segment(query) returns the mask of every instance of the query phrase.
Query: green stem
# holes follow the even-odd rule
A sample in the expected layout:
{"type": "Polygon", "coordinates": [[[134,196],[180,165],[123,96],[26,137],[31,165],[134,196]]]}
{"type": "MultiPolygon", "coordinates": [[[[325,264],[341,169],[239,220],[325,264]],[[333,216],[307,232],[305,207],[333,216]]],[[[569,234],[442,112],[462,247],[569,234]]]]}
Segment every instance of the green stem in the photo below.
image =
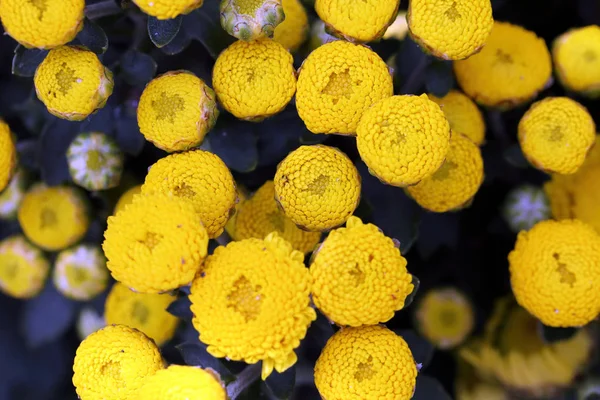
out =
{"type": "Polygon", "coordinates": [[[249,365],[237,376],[236,380],[232,382],[226,387],[228,399],[234,400],[245,390],[260,377],[262,366],[261,362],[255,364],[249,365]]]}
{"type": "Polygon", "coordinates": [[[121,13],[124,10],[118,5],[116,0],[106,0],[93,4],[87,5],[85,8],[85,14],[88,19],[92,20],[107,16],[113,15],[121,13]]]}

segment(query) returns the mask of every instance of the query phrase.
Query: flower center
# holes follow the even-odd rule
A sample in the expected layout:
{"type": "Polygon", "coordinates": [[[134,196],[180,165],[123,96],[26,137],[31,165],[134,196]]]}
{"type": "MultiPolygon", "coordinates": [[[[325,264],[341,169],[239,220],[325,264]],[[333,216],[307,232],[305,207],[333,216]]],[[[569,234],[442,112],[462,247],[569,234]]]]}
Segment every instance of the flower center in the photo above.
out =
{"type": "Polygon", "coordinates": [[[553,256],[557,263],[556,271],[560,274],[560,283],[565,283],[572,287],[576,281],[576,275],[568,270],[566,263],[560,262],[560,256],[558,253],[554,253],[553,256]]]}
{"type": "Polygon", "coordinates": [[[233,285],[233,289],[227,297],[228,302],[227,307],[231,308],[242,315],[247,322],[256,319],[260,313],[261,305],[265,296],[259,291],[263,288],[259,285],[253,285],[248,278],[243,275],[235,281],[233,285]]]}
{"type": "Polygon", "coordinates": [[[132,319],[137,320],[143,325],[147,322],[149,316],[149,312],[146,306],[140,302],[136,301],[133,305],[131,312],[131,315],[132,319]]]}
{"type": "Polygon", "coordinates": [[[104,156],[97,150],[91,150],[87,153],[87,157],[86,166],[89,171],[93,171],[95,172],[100,170],[103,166],[104,160],[104,156]]]}
{"type": "Polygon", "coordinates": [[[511,64],[514,62],[512,56],[501,49],[497,49],[496,52],[496,56],[497,62],[504,64],[511,64]]]}
{"type": "Polygon", "coordinates": [[[267,215],[267,218],[269,222],[276,230],[280,232],[284,232],[284,222],[283,218],[281,214],[277,212],[274,212],[267,215]]]}
{"type": "Polygon", "coordinates": [[[263,4],[265,0],[233,0],[236,7],[241,14],[250,15],[254,16],[256,12],[263,4]]]}
{"type": "Polygon", "coordinates": [[[29,3],[38,10],[39,14],[38,15],[38,20],[42,20],[44,12],[46,11],[47,7],[47,0],[28,0],[29,3]]]}
{"type": "Polygon", "coordinates": [[[457,7],[457,3],[455,0],[450,7],[446,10],[444,14],[447,18],[453,22],[454,22],[458,19],[461,19],[461,14],[458,12],[457,7]]]}
{"type": "Polygon", "coordinates": [[[168,96],[166,92],[162,92],[157,100],[152,100],[151,105],[156,113],[156,119],[160,121],[161,120],[167,120],[171,123],[174,123],[177,113],[184,110],[184,99],[180,95],[176,93],[168,96]]]}
{"type": "Polygon", "coordinates": [[[457,168],[457,164],[453,162],[448,160],[444,162],[444,164],[432,175],[432,179],[438,181],[442,181],[448,179],[450,175],[451,171],[457,168]]]}
{"type": "Polygon", "coordinates": [[[557,142],[562,140],[564,135],[563,134],[561,126],[555,126],[549,131],[549,135],[548,140],[552,142],[557,142]]]}
{"type": "Polygon", "coordinates": [[[583,58],[585,62],[591,63],[595,61],[596,61],[597,57],[596,53],[592,50],[588,50],[583,53],[583,58]]]}
{"type": "Polygon", "coordinates": [[[330,177],[322,174],[309,184],[306,190],[312,194],[318,196],[323,196],[327,189],[330,181],[330,177]]]}
{"type": "Polygon", "coordinates": [[[16,259],[14,260],[9,259],[8,261],[2,260],[2,262],[0,262],[0,266],[2,267],[0,276],[2,276],[3,280],[11,280],[15,279],[18,273],[19,263],[16,259]]]}
{"type": "Polygon", "coordinates": [[[77,287],[90,280],[90,273],[86,268],[82,268],[78,266],[73,264],[68,264],[65,270],[67,281],[71,287],[77,287]]]}
{"type": "Polygon", "coordinates": [[[63,95],[67,95],[72,87],[73,83],[81,81],[75,75],[75,70],[68,67],[66,62],[63,62],[59,71],[55,74],[56,82],[58,86],[58,91],[62,93],[63,95]]]}
{"type": "Polygon", "coordinates": [[[368,359],[364,362],[359,363],[355,372],[354,377],[359,383],[365,380],[369,380],[374,376],[376,372],[373,368],[373,359],[371,355],[369,355],[368,359]]]}
{"type": "Polygon", "coordinates": [[[142,240],[138,242],[142,243],[145,246],[151,251],[158,245],[163,238],[163,236],[152,232],[147,232],[145,238],[142,240]]]}
{"type": "Polygon", "coordinates": [[[173,189],[174,194],[178,197],[193,198],[196,194],[192,189],[192,187],[188,185],[184,182],[173,189]]]}
{"type": "MultiPolygon", "coordinates": [[[[352,81],[348,69],[338,74],[334,72],[329,76],[329,80],[326,86],[321,92],[323,94],[328,95],[333,97],[332,101],[334,105],[337,104],[341,97],[349,99],[353,93],[352,81]]],[[[360,82],[356,83],[360,85],[360,82]]]]}
{"type": "Polygon", "coordinates": [[[57,223],[58,222],[56,214],[54,211],[48,208],[43,208],[41,212],[41,223],[40,228],[42,229],[54,227],[57,223]]]}
{"type": "Polygon", "coordinates": [[[354,280],[354,282],[355,286],[359,286],[360,284],[364,283],[365,279],[365,274],[360,268],[358,263],[355,263],[354,267],[350,269],[348,273],[354,280]]]}
{"type": "Polygon", "coordinates": [[[119,363],[113,361],[109,361],[101,366],[100,370],[100,374],[104,376],[111,381],[122,381],[121,374],[121,367],[119,363]]]}

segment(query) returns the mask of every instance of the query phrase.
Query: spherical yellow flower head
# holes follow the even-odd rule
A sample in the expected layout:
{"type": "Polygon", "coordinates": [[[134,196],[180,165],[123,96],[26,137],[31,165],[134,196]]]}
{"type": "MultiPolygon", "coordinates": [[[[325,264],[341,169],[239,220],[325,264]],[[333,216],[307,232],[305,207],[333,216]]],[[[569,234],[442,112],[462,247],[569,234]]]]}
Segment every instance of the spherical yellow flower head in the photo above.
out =
{"type": "Polygon", "coordinates": [[[352,215],[360,200],[361,184],[361,179],[356,168],[350,159],[338,149],[322,145],[302,146],[288,155],[278,166],[274,180],[276,200],[286,215],[298,226],[302,229],[310,231],[325,231],[341,225],[352,215]]]}
{"type": "Polygon", "coordinates": [[[28,48],[37,48],[48,49],[63,45],[73,40],[83,27],[85,0],[1,0],[0,5],[0,18],[6,32],[19,43],[28,48]]]}
{"type": "Polygon", "coordinates": [[[439,106],[424,95],[418,96],[404,95],[390,97],[377,103],[365,112],[357,128],[357,146],[361,157],[368,167],[371,174],[388,184],[401,187],[413,185],[430,176],[441,167],[450,147],[450,130],[448,122],[439,106]]]}
{"type": "Polygon", "coordinates": [[[300,0],[282,0],[282,3],[285,16],[284,21],[275,28],[273,39],[291,52],[295,52],[305,40],[308,32],[308,16],[306,11],[300,0]]]}
{"type": "Polygon", "coordinates": [[[137,329],[155,341],[158,346],[161,346],[173,337],[178,323],[178,319],[167,311],[167,307],[175,300],[175,297],[169,294],[152,294],[136,293],[120,282],[118,282],[113,285],[105,303],[105,319],[107,324],[119,324],[137,329]]]}
{"type": "Polygon", "coordinates": [[[118,200],[113,211],[113,215],[116,215],[120,211],[125,209],[127,205],[131,204],[133,200],[134,196],[141,193],[142,185],[137,185],[132,187],[123,193],[118,200]]]}
{"type": "Polygon", "coordinates": [[[81,343],[76,352],[73,369],[74,373],[72,380],[79,398],[83,400],[101,400],[106,399],[123,400],[134,398],[137,390],[144,385],[146,379],[165,367],[159,350],[153,341],[137,330],[121,325],[110,325],[90,335],[81,343]]]}
{"type": "Polygon", "coordinates": [[[17,152],[15,146],[15,141],[8,125],[0,118],[0,193],[6,188],[10,181],[17,165],[17,152]]]}
{"type": "Polygon", "coordinates": [[[226,32],[240,40],[249,41],[266,37],[272,38],[274,34],[274,30],[283,22],[286,17],[282,4],[282,0],[222,0],[220,6],[220,17],[221,25],[226,32]]]}
{"type": "Polygon", "coordinates": [[[195,150],[183,153],[173,154],[161,159],[152,165],[142,188],[142,193],[166,193],[188,201],[193,205],[201,220],[210,238],[216,238],[222,233],[229,217],[233,211],[237,200],[235,182],[229,170],[222,160],[214,154],[203,150],[195,150]]]}
{"type": "Polygon", "coordinates": [[[341,329],[329,339],[315,365],[315,384],[322,398],[329,400],[395,399],[400,400],[407,400],[411,398],[415,389],[417,372],[416,364],[410,349],[404,339],[386,328],[378,325],[366,326],[341,329]]]}
{"type": "Polygon", "coordinates": [[[82,244],[70,249],[64,250],[58,254],[53,272],[53,281],[56,288],[64,295],[75,300],[90,300],[106,289],[108,283],[109,275],[106,265],[106,260],[100,248],[96,246],[82,244]]]}
{"type": "Polygon", "coordinates": [[[108,217],[108,227],[104,234],[103,249],[108,260],[107,266],[114,278],[137,292],[146,293],[162,293],[189,284],[207,254],[208,242],[208,235],[192,203],[181,198],[164,194],[145,195],[141,194],[134,197],[133,202],[117,215],[108,217]]]}
{"type": "Polygon", "coordinates": [[[68,247],[78,242],[86,233],[90,222],[87,213],[87,204],[85,198],[77,189],[65,186],[50,187],[40,183],[33,186],[26,194],[18,211],[18,219],[26,237],[36,245],[46,250],[57,251],[68,247]]]}
{"type": "Polygon", "coordinates": [[[258,121],[278,113],[283,110],[293,97],[296,90],[296,78],[291,55],[280,43],[267,39],[250,42],[237,41],[222,52],[217,59],[213,71],[213,84],[219,100],[225,109],[238,118],[253,121],[258,121]]]}
{"type": "Polygon", "coordinates": [[[483,144],[485,137],[485,123],[482,114],[476,104],[468,97],[462,93],[456,90],[451,90],[446,96],[439,98],[431,94],[428,95],[429,99],[437,103],[448,120],[451,130],[458,132],[466,136],[479,146],[483,144]]]}
{"type": "Polygon", "coordinates": [[[384,61],[374,52],[366,47],[343,41],[334,41],[323,45],[312,52],[303,63],[298,78],[298,91],[296,97],[296,105],[299,115],[309,130],[314,133],[354,135],[359,121],[364,112],[375,103],[393,94],[393,86],[392,77],[384,61]]]}
{"type": "Polygon", "coordinates": [[[201,270],[192,283],[190,296],[194,327],[200,332],[200,340],[208,345],[207,351],[215,357],[226,357],[252,364],[262,360],[262,376],[263,380],[275,369],[281,373],[293,365],[297,359],[294,349],[298,347],[312,321],[316,319],[316,313],[310,306],[310,275],[303,263],[304,254],[292,249],[291,245],[275,233],[271,233],[263,240],[253,238],[231,243],[217,248],[213,254],[207,258],[201,270]]]}
{"type": "Polygon", "coordinates": [[[187,14],[202,6],[204,0],[132,0],[143,12],[160,20],[172,19],[184,14],[187,14]]]}
{"type": "Polygon", "coordinates": [[[192,366],[171,365],[167,369],[161,370],[147,379],[143,386],[137,394],[137,399],[142,400],[154,400],[158,399],[167,400],[195,399],[218,400],[227,400],[226,392],[220,379],[211,371],[192,366]]]}
{"type": "MultiPolygon", "coordinates": [[[[234,208],[233,214],[228,220],[224,228],[231,238],[236,237],[235,228],[238,215],[243,203],[248,199],[249,195],[246,188],[241,187],[239,184],[236,184],[236,191],[238,200],[234,208]]],[[[263,235],[263,237],[267,235],[263,235]]]]}
{"type": "Polygon", "coordinates": [[[504,203],[503,210],[503,215],[505,220],[513,232],[518,232],[522,230],[529,230],[537,223],[543,220],[550,218],[550,207],[548,198],[541,187],[525,184],[511,190],[508,194],[504,203]]]}
{"type": "Polygon", "coordinates": [[[112,73],[101,63],[96,54],[82,47],[76,46],[61,46],[49,52],[45,59],[38,67],[35,73],[34,80],[37,96],[45,105],[50,113],[60,118],[75,121],[81,121],[99,109],[104,107],[108,98],[112,93],[114,84],[112,73]]]}
{"type": "Polygon", "coordinates": [[[484,178],[483,160],[479,147],[468,138],[460,133],[453,132],[450,141],[450,146],[445,160],[442,165],[433,175],[406,189],[409,195],[422,207],[433,212],[444,212],[461,209],[469,205],[482,183],[484,178]]]}
{"type": "Polygon", "coordinates": [[[454,69],[457,81],[467,95],[482,105],[504,109],[511,108],[533,99],[545,86],[551,80],[552,64],[549,51],[543,39],[538,37],[535,33],[518,26],[502,22],[495,22],[491,33],[484,48],[478,53],[465,60],[454,62],[454,69]]]}
{"type": "Polygon", "coordinates": [[[600,278],[600,270],[596,267],[600,261],[600,237],[592,227],[578,220],[568,220],[558,221],[547,220],[536,224],[531,230],[519,232],[514,250],[508,256],[512,288],[518,303],[546,325],[556,327],[572,327],[583,326],[598,316],[600,309],[600,297],[593,283],[600,278]]]}
{"type": "Polygon", "coordinates": [[[22,235],[14,235],[5,239],[0,242],[0,291],[12,297],[25,299],[36,296],[42,289],[49,272],[49,264],[41,250],[32,245],[22,235]]]}
{"type": "Polygon", "coordinates": [[[518,129],[518,136],[521,147],[526,158],[533,166],[544,171],[565,174],[574,174],[582,164],[595,141],[595,123],[585,107],[575,101],[565,97],[548,97],[538,102],[534,103],[521,119],[518,129]]]}
{"type": "Polygon", "coordinates": [[[28,179],[27,172],[22,168],[17,168],[7,187],[0,193],[0,219],[12,219],[17,213],[19,207],[25,195],[27,186],[28,179]]]}

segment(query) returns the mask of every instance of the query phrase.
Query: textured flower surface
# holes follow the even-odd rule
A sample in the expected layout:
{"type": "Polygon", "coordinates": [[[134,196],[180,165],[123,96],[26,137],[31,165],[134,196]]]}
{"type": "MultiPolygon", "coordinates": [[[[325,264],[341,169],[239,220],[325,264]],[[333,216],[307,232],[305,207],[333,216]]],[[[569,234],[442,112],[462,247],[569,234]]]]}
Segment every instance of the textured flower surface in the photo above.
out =
{"type": "Polygon", "coordinates": [[[363,113],[373,104],[393,94],[393,86],[392,77],[385,62],[374,52],[366,47],[344,41],[333,41],[317,48],[307,57],[299,71],[296,104],[298,114],[312,133],[355,135],[357,125],[363,113]]]}
{"type": "Polygon", "coordinates": [[[6,188],[10,181],[16,168],[17,160],[17,153],[13,136],[8,125],[0,118],[0,193],[6,188]]]}
{"type": "Polygon", "coordinates": [[[451,90],[446,96],[439,98],[431,94],[428,95],[429,99],[438,104],[449,122],[450,127],[454,132],[458,132],[466,136],[479,146],[483,144],[485,137],[485,123],[481,112],[475,103],[468,97],[461,92],[456,90],[451,90]]]}
{"type": "Polygon", "coordinates": [[[53,275],[53,281],[56,288],[64,295],[75,300],[89,300],[95,297],[107,288],[109,277],[109,273],[106,267],[106,260],[101,250],[98,246],[82,244],[75,247],[64,250],[58,254],[54,264],[53,275]]]}
{"type": "Polygon", "coordinates": [[[286,215],[300,228],[311,231],[325,231],[341,225],[352,215],[360,200],[361,180],[356,168],[350,159],[338,149],[322,145],[302,146],[288,155],[278,166],[274,181],[275,187],[276,199],[286,215]]]}
{"type": "Polygon", "coordinates": [[[172,19],[177,17],[180,15],[189,13],[195,9],[202,6],[204,0],[132,0],[142,11],[151,16],[153,16],[160,20],[172,19]]]}
{"type": "Polygon", "coordinates": [[[227,400],[226,392],[220,379],[211,371],[192,366],[171,365],[167,368],[159,371],[147,379],[143,386],[137,394],[137,399],[142,400],[182,400],[186,399],[193,400],[227,400]]]}
{"type": "Polygon", "coordinates": [[[142,185],[135,185],[123,193],[119,198],[114,208],[113,215],[115,215],[122,210],[133,201],[134,196],[141,193],[142,185]]]}
{"type": "Polygon", "coordinates": [[[221,25],[226,32],[235,37],[241,40],[250,41],[266,37],[272,38],[274,34],[274,30],[283,22],[286,17],[282,3],[282,0],[222,0],[220,6],[220,17],[221,25]]]}
{"type": "Polygon", "coordinates": [[[297,357],[294,351],[300,344],[311,322],[316,319],[316,313],[310,306],[310,275],[303,263],[303,253],[293,250],[291,245],[273,232],[263,240],[251,238],[219,247],[208,257],[201,270],[192,283],[190,296],[194,327],[200,332],[200,340],[208,345],[207,351],[215,357],[226,357],[232,360],[242,360],[250,364],[262,361],[262,378],[266,379],[274,369],[281,373],[296,363],[297,357]]]}
{"type": "Polygon", "coordinates": [[[0,218],[11,219],[16,215],[19,207],[25,195],[27,187],[28,177],[27,172],[22,168],[17,168],[9,183],[4,190],[0,192],[0,218]]]}
{"type": "Polygon", "coordinates": [[[25,299],[36,296],[42,289],[48,275],[50,266],[42,251],[28,242],[22,235],[14,235],[5,239],[0,242],[0,291],[12,297],[25,299]]]}
{"type": "Polygon", "coordinates": [[[282,45],[283,47],[292,52],[298,49],[305,40],[308,32],[308,15],[301,1],[299,0],[282,0],[282,4],[285,16],[284,21],[275,28],[273,39],[282,45]]]}
{"type": "Polygon", "coordinates": [[[513,232],[518,232],[522,230],[529,230],[537,223],[550,217],[550,208],[549,201],[542,188],[531,185],[522,185],[510,191],[505,200],[503,211],[504,217],[513,232]]]}
{"type": "Polygon", "coordinates": [[[409,400],[413,395],[416,383],[417,369],[416,364],[410,349],[404,339],[386,328],[378,325],[366,326],[341,329],[330,338],[317,361],[315,367],[315,383],[322,398],[329,400],[359,400],[368,399],[409,400]]]}

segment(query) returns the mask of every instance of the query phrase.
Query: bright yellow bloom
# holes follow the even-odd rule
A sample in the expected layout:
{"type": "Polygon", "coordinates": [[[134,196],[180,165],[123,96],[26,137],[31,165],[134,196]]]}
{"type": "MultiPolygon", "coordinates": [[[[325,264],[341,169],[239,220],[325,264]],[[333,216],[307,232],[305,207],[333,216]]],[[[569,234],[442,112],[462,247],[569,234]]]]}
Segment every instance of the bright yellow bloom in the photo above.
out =
{"type": "Polygon", "coordinates": [[[519,122],[518,136],[521,147],[526,158],[537,168],[549,172],[553,172],[561,174],[574,174],[582,164],[595,141],[596,130],[594,121],[586,108],[577,102],[566,97],[548,97],[533,104],[519,122]]]}
{"type": "Polygon", "coordinates": [[[36,296],[42,289],[49,272],[49,263],[41,250],[31,244],[21,235],[14,235],[5,239],[0,242],[0,291],[12,297],[25,299],[36,296]]]}
{"type": "Polygon", "coordinates": [[[189,13],[203,5],[203,0],[132,0],[142,11],[151,16],[153,16],[160,20],[173,19],[180,15],[189,13]]]}
{"type": "Polygon", "coordinates": [[[6,188],[10,181],[17,165],[17,152],[15,146],[15,141],[8,125],[0,118],[0,193],[6,188]]]}
{"type": "Polygon", "coordinates": [[[535,33],[518,26],[502,22],[495,22],[491,33],[482,51],[465,60],[454,62],[454,69],[458,83],[466,94],[477,102],[485,106],[504,109],[511,108],[524,103],[534,98],[545,86],[551,80],[552,64],[549,51],[543,39],[538,37],[535,33]]]}
{"type": "Polygon", "coordinates": [[[86,233],[90,222],[87,213],[87,206],[85,198],[77,189],[65,186],[50,187],[38,182],[27,192],[18,211],[18,220],[27,238],[38,246],[46,250],[55,251],[64,249],[78,242],[86,233]]]}
{"type": "Polygon", "coordinates": [[[214,154],[203,150],[195,150],[183,153],[173,154],[161,159],[152,165],[142,188],[142,193],[166,193],[189,201],[194,207],[206,229],[210,238],[216,238],[223,232],[225,224],[233,212],[237,200],[235,182],[229,170],[222,160],[214,154]]]}
{"type": "Polygon", "coordinates": [[[367,47],[343,41],[333,41],[317,48],[307,57],[299,71],[296,104],[299,115],[311,132],[331,134],[354,135],[359,121],[364,112],[375,103],[393,94],[393,86],[392,77],[385,62],[374,52],[367,47]]]}
{"type": "MultiPolygon", "coordinates": [[[[229,219],[226,224],[224,228],[228,235],[232,238],[236,236],[235,230],[237,218],[242,205],[249,197],[249,194],[246,188],[242,187],[238,184],[236,184],[237,202],[234,208],[233,215],[229,219]]],[[[263,238],[266,234],[262,236],[263,238]]]]}
{"type": "Polygon", "coordinates": [[[157,345],[161,346],[173,337],[178,323],[178,319],[167,311],[167,308],[176,298],[170,294],[152,294],[136,293],[120,282],[116,282],[111,289],[105,302],[104,315],[107,324],[118,324],[127,326],[131,328],[135,328],[154,340],[157,345]]]}
{"type": "Polygon", "coordinates": [[[141,193],[142,185],[137,185],[130,188],[121,195],[114,208],[113,215],[116,215],[120,211],[125,209],[127,205],[129,205],[133,200],[134,196],[141,193]]]}
{"type": "Polygon", "coordinates": [[[214,91],[199,78],[189,71],[171,71],[157,77],[148,84],[141,95],[137,112],[138,125],[145,138],[159,148],[168,152],[188,150],[202,143],[206,134],[213,128],[219,115],[214,91]]]}
{"type": "Polygon", "coordinates": [[[272,38],[274,34],[274,30],[282,23],[287,16],[284,12],[282,0],[222,0],[220,6],[220,19],[221,25],[226,32],[239,39],[247,42],[266,37],[272,38]]]}
{"type": "Polygon", "coordinates": [[[350,159],[338,149],[322,145],[302,146],[289,154],[278,166],[274,180],[276,201],[290,219],[302,229],[310,231],[325,231],[341,225],[352,215],[360,200],[361,184],[361,179],[356,168],[350,159]]]}
{"type": "Polygon", "coordinates": [[[111,325],[91,334],[79,346],[76,353],[73,369],[74,373],[72,381],[80,400],[126,400],[134,398],[137,390],[144,385],[146,379],[165,367],[159,350],[152,340],[137,330],[121,325],[111,325]]]}
{"type": "Polygon", "coordinates": [[[99,109],[104,107],[108,98],[112,93],[114,84],[112,72],[102,65],[96,54],[81,46],[61,46],[49,52],[45,59],[37,68],[34,78],[35,89],[38,97],[45,105],[50,113],[60,118],[75,121],[81,121],[99,109]]]}
{"type": "Polygon", "coordinates": [[[226,392],[220,379],[211,371],[192,366],[170,365],[167,369],[161,370],[147,379],[143,386],[136,395],[137,400],[181,400],[185,399],[194,400],[227,400],[226,392]]]}
{"type": "Polygon", "coordinates": [[[285,20],[275,28],[273,39],[279,43],[285,48],[291,52],[293,52],[298,49],[306,39],[308,31],[308,17],[305,9],[300,0],[282,0],[283,9],[285,14],[285,20]]]}
{"type": "Polygon", "coordinates": [[[12,219],[17,213],[19,207],[26,192],[28,180],[28,175],[24,168],[17,168],[8,185],[0,194],[0,219],[12,219]]]}
{"type": "Polygon", "coordinates": [[[446,117],[452,131],[461,133],[466,136],[479,146],[483,144],[486,129],[484,120],[481,112],[475,103],[468,97],[461,92],[456,90],[451,90],[446,96],[439,98],[431,94],[428,95],[429,99],[438,104],[446,117]]]}
{"type": "Polygon", "coordinates": [[[292,249],[291,245],[273,232],[263,240],[251,238],[219,247],[206,260],[201,270],[192,283],[190,296],[194,327],[200,332],[200,340],[208,345],[207,351],[215,357],[224,357],[252,364],[262,360],[262,379],[266,379],[275,368],[280,373],[294,365],[297,359],[294,349],[298,347],[312,321],[316,319],[316,313],[310,306],[310,274],[303,264],[304,254],[292,249]]]}
{"type": "Polygon", "coordinates": [[[546,325],[557,327],[576,327],[585,325],[600,314],[600,295],[595,284],[600,280],[600,237],[592,227],[578,220],[570,220],[556,221],[548,220],[537,223],[531,230],[519,233],[514,249],[508,256],[512,288],[518,303],[546,325]]]}
{"type": "Polygon", "coordinates": [[[416,384],[417,368],[410,349],[404,339],[383,326],[375,325],[341,329],[329,339],[315,365],[315,384],[322,398],[329,400],[358,400],[369,399],[408,400],[412,397],[416,384]]]}
{"type": "Polygon", "coordinates": [[[64,295],[75,300],[90,300],[102,292],[108,286],[109,275],[106,265],[106,260],[100,248],[97,246],[83,244],[75,247],[64,250],[58,254],[53,272],[53,281],[56,288],[64,295]]]}
{"type": "Polygon", "coordinates": [[[0,18],[6,32],[14,39],[24,46],[30,48],[37,48],[48,49],[63,45],[73,40],[83,27],[85,0],[0,0],[0,18]]]}

